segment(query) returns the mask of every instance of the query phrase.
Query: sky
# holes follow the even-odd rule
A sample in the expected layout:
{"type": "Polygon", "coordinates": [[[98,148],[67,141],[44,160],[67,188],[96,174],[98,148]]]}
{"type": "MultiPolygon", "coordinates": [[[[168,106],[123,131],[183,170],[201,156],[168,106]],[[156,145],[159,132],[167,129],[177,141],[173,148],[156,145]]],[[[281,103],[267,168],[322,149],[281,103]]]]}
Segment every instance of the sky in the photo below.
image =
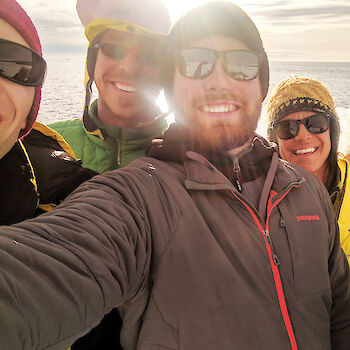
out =
{"type": "MultiPolygon", "coordinates": [[[[242,7],[257,25],[263,40],[265,48],[271,61],[350,62],[350,0],[268,0],[264,1],[254,0],[238,0],[234,2],[242,7]]],[[[40,0],[17,0],[30,16],[35,24],[40,36],[45,54],[58,53],[82,53],[86,51],[87,41],[84,35],[83,29],[75,10],[76,0],[58,0],[54,1],[40,0]]],[[[187,10],[206,1],[202,0],[163,0],[169,11],[173,22],[187,10]]]]}

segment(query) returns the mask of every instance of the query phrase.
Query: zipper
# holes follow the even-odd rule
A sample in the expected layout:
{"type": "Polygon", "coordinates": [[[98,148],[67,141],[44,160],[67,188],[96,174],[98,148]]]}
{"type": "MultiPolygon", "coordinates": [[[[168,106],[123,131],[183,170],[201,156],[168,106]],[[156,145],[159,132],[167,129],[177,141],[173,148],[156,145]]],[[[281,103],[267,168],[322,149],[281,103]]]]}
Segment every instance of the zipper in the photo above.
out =
{"type": "MultiPolygon", "coordinates": [[[[280,263],[278,258],[275,253],[272,257],[275,265],[273,268],[273,273],[275,281],[275,284],[279,301],[280,307],[287,332],[293,350],[297,350],[298,348],[296,341],[294,332],[289,315],[289,314],[284,294],[281,278],[278,267],[280,263]]],[[[279,198],[273,203],[272,202],[273,197],[278,194],[277,192],[270,190],[270,197],[268,203],[267,214],[266,227],[266,231],[269,232],[269,221],[270,215],[272,211],[287,195],[293,188],[300,187],[296,184],[291,184],[286,190],[283,195],[279,198]]],[[[271,250],[273,248],[271,244],[271,250]]]]}
{"type": "Polygon", "coordinates": [[[238,157],[236,155],[233,159],[233,170],[236,174],[237,178],[236,183],[238,190],[241,194],[242,191],[242,187],[239,180],[239,174],[241,170],[240,168],[239,161],[238,157]]]}
{"type": "Polygon", "coordinates": [[[271,237],[268,230],[264,230],[263,233],[266,238],[267,243],[271,246],[272,254],[273,254],[272,257],[274,262],[276,266],[279,266],[280,264],[279,259],[274,249],[273,244],[271,238],[271,237]]]}
{"type": "Polygon", "coordinates": [[[237,156],[236,155],[233,159],[233,171],[237,173],[239,173],[241,169],[240,170],[239,160],[237,156]]]}
{"type": "Polygon", "coordinates": [[[121,164],[121,141],[119,140],[117,140],[117,148],[118,146],[117,153],[117,165],[120,166],[121,164]]]}
{"type": "Polygon", "coordinates": [[[275,286],[278,300],[283,321],[288,335],[292,350],[298,350],[298,348],[293,328],[291,322],[286,302],[279,270],[280,261],[274,249],[269,231],[268,222],[272,209],[276,207],[281,201],[290,191],[293,187],[299,187],[298,185],[292,184],[281,197],[272,204],[272,199],[278,193],[271,190],[270,193],[270,197],[268,202],[266,226],[265,229],[263,220],[255,208],[250,206],[246,201],[233,191],[230,192],[244,205],[253,219],[263,237],[268,255],[269,259],[275,286]]]}

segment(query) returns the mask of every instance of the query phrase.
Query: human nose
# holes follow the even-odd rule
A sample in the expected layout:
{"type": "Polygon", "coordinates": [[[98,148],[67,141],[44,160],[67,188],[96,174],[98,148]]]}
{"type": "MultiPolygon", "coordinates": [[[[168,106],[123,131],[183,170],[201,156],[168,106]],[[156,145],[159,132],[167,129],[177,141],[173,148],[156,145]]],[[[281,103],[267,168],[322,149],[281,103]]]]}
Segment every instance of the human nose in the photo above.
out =
{"type": "Polygon", "coordinates": [[[225,69],[224,67],[224,63],[222,58],[218,58],[216,62],[212,72],[211,73],[205,80],[203,83],[205,89],[209,91],[231,90],[232,89],[233,79],[227,74],[225,69]]]}
{"type": "Polygon", "coordinates": [[[132,50],[129,50],[126,54],[122,59],[118,60],[119,65],[118,65],[120,69],[129,74],[135,74],[139,72],[142,68],[142,63],[139,58],[139,55],[136,49],[132,50]]]}
{"type": "Polygon", "coordinates": [[[303,141],[308,139],[312,137],[312,134],[308,131],[303,123],[300,123],[299,126],[298,134],[295,136],[295,140],[298,141],[303,141]]]}

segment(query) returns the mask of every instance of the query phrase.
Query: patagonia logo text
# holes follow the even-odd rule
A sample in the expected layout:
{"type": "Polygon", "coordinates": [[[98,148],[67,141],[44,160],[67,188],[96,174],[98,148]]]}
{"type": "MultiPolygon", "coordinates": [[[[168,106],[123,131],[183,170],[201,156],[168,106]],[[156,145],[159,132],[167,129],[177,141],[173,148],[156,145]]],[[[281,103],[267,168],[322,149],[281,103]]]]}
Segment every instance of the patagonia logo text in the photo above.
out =
{"type": "Polygon", "coordinates": [[[305,221],[309,221],[320,220],[320,217],[317,215],[307,215],[305,216],[298,216],[296,217],[298,222],[305,221]]]}

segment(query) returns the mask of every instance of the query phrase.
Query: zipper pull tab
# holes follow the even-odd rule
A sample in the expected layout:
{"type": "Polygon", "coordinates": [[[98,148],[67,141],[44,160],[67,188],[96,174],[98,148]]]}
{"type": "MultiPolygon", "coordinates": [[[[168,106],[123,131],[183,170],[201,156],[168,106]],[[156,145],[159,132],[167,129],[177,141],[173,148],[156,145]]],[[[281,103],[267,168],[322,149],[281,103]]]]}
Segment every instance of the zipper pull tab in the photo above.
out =
{"type": "Polygon", "coordinates": [[[237,156],[236,155],[233,159],[233,171],[237,173],[240,172],[241,168],[240,170],[239,160],[237,156]]]}
{"type": "Polygon", "coordinates": [[[271,238],[269,234],[269,231],[268,230],[264,230],[264,234],[266,238],[269,245],[272,246],[272,243],[271,238]]]}
{"type": "Polygon", "coordinates": [[[280,264],[280,262],[278,257],[275,253],[275,255],[273,255],[273,259],[276,266],[279,266],[280,264]]]}
{"type": "Polygon", "coordinates": [[[117,166],[120,167],[121,163],[121,142],[119,139],[117,142],[118,151],[117,149],[117,166]]]}
{"type": "Polygon", "coordinates": [[[237,178],[236,183],[237,187],[239,192],[241,193],[242,192],[242,188],[240,183],[238,179],[237,178]]]}

